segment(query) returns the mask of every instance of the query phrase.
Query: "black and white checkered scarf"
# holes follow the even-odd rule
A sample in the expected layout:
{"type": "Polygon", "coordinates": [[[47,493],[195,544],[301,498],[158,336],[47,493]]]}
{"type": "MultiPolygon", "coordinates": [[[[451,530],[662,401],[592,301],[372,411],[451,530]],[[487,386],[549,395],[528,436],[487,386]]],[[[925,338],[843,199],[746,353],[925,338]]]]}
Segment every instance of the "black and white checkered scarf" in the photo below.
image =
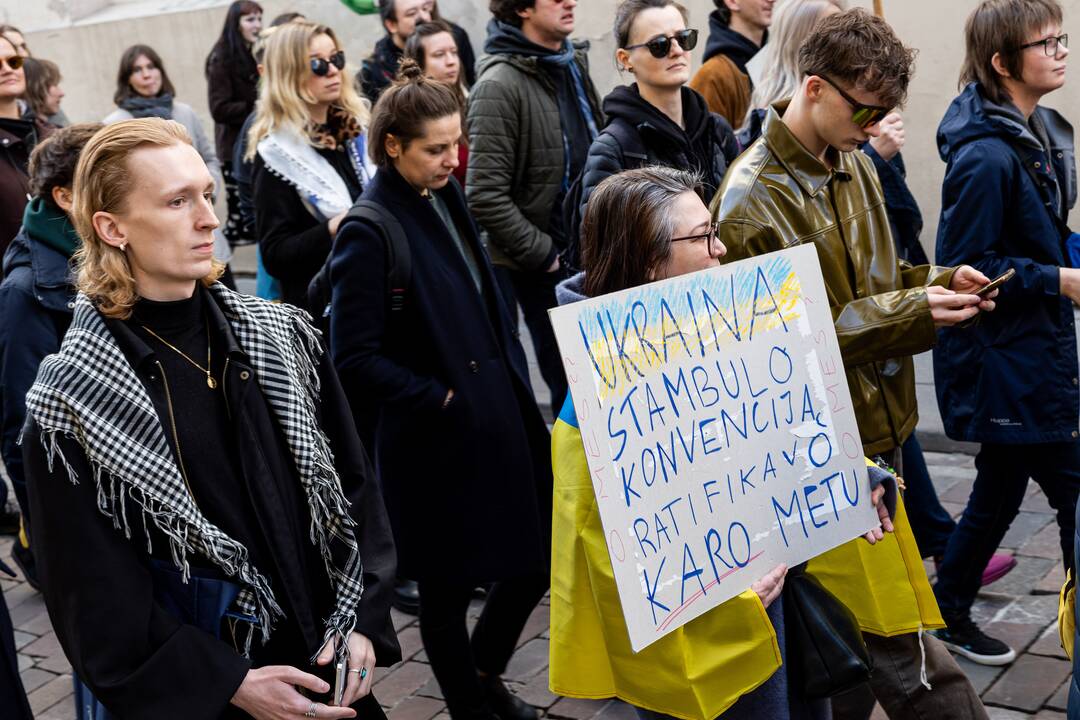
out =
{"type": "MultiPolygon", "coordinates": [[[[89,298],[81,293],[76,300],[73,320],[58,353],[45,358],[27,398],[27,411],[40,426],[50,466],[58,458],[74,483],[80,481],[56,442],[63,435],[78,441],[93,471],[99,509],[130,539],[129,507],[132,502],[142,514],[149,549],[151,523],[169,539],[173,560],[187,581],[189,574],[188,554],[193,552],[207,558],[243,587],[233,609],[257,619],[265,643],[275,619],[285,617],[265,577],[250,563],[247,549],[215,526],[201,513],[187,490],[150,397],[89,298]]],[[[283,431],[310,509],[312,544],[317,543],[336,594],[336,606],[327,623],[324,645],[336,636],[345,640],[355,627],[357,606],[363,592],[362,564],[348,509],[327,438],[317,423],[316,408],[321,388],[317,368],[322,349],[317,332],[301,309],[234,293],[219,283],[211,287],[239,343],[252,362],[259,385],[283,431]]],[[[249,653],[253,629],[246,635],[245,654],[249,653]]],[[[347,654],[347,643],[341,642],[338,652],[347,654]]]]}

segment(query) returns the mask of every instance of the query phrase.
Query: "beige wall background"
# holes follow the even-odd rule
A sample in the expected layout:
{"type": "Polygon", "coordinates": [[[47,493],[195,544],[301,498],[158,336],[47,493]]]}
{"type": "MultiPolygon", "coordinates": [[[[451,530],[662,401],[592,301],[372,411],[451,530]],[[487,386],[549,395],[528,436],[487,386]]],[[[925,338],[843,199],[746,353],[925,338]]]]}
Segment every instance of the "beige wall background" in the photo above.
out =
{"type": "MultiPolygon", "coordinates": [[[[97,22],[91,16],[73,24],[62,12],[71,5],[59,0],[39,0],[0,0],[0,18],[25,27],[34,54],[57,61],[64,73],[65,110],[73,120],[98,120],[111,110],[118,60],[124,48],[138,41],[153,45],[161,55],[181,99],[197,108],[211,133],[202,63],[220,31],[228,3],[205,0],[114,1],[97,22]],[[20,5],[36,7],[20,14],[20,5]]],[[[936,127],[955,92],[963,51],[962,23],[978,0],[884,0],[886,17],[906,43],[920,50],[906,111],[907,145],[905,153],[911,187],[923,210],[926,223],[922,239],[929,252],[933,250],[944,164],[938,157],[935,139],[936,127]]],[[[333,27],[341,37],[351,64],[357,64],[383,33],[376,16],[357,16],[335,0],[268,0],[263,3],[267,20],[285,10],[295,10],[333,27]]],[[[578,36],[592,41],[591,60],[593,77],[602,94],[624,81],[614,68],[611,23],[616,0],[579,0],[578,36]]],[[[479,57],[489,16],[486,0],[439,0],[442,14],[467,28],[479,57]]],[[[1080,122],[1080,77],[1072,77],[1065,88],[1045,99],[1074,123],[1080,122]]],[[[705,32],[712,0],[684,0],[691,14],[691,24],[705,32]]],[[[1071,29],[1076,43],[1080,43],[1080,0],[1064,0],[1066,33],[1071,29]]],[[[870,6],[870,0],[855,0],[854,5],[870,6]]]]}

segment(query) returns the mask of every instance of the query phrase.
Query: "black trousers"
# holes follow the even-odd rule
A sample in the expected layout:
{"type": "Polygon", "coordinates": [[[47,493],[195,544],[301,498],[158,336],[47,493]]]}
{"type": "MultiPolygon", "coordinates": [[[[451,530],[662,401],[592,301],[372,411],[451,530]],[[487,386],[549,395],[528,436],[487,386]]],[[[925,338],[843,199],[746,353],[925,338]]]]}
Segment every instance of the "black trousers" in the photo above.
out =
{"type": "Polygon", "coordinates": [[[458,720],[490,713],[477,672],[494,677],[503,674],[515,649],[524,625],[548,588],[549,578],[545,576],[499,581],[490,588],[486,603],[470,639],[467,627],[467,611],[476,585],[465,582],[443,581],[423,581],[419,582],[420,600],[419,624],[423,645],[452,717],[458,720]]]}
{"type": "Polygon", "coordinates": [[[3,710],[2,715],[6,720],[32,720],[33,716],[20,677],[14,639],[12,622],[4,598],[0,595],[0,706],[3,710]]]}
{"type": "Polygon", "coordinates": [[[549,309],[556,307],[555,286],[568,276],[561,270],[549,273],[534,271],[522,271],[499,266],[495,272],[505,299],[516,324],[517,315],[513,299],[519,304],[531,337],[541,375],[550,390],[552,418],[558,417],[568,390],[568,383],[548,313],[549,309]]]}

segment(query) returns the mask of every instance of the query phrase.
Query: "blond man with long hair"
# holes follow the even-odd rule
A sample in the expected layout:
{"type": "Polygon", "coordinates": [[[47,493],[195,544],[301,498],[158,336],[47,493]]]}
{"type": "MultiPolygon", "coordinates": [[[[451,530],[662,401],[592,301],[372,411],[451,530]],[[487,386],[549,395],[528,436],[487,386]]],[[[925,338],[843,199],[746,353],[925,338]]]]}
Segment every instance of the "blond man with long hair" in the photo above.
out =
{"type": "Polygon", "coordinates": [[[344,53],[332,29],[307,21],[286,23],[266,39],[262,78],[256,118],[249,132],[247,157],[253,160],[253,201],[261,256],[268,273],[281,281],[283,300],[306,308],[308,283],[325,262],[340,221],[375,171],[366,158],[366,129],[370,116],[369,105],[356,91],[353,80],[355,73],[346,65],[344,53]]]}
{"type": "Polygon", "coordinates": [[[119,122],[100,131],[89,140],[76,166],[72,219],[82,242],[76,257],[78,290],[71,324],[58,353],[45,358],[27,398],[24,458],[34,525],[34,550],[41,586],[56,633],[78,678],[76,706],[96,718],[319,718],[385,717],[370,692],[375,666],[401,659],[388,610],[396,557],[383,503],[332,365],[306,315],[295,308],[233,293],[217,281],[223,267],[213,259],[213,178],[179,122],[150,118],[119,122]]]}

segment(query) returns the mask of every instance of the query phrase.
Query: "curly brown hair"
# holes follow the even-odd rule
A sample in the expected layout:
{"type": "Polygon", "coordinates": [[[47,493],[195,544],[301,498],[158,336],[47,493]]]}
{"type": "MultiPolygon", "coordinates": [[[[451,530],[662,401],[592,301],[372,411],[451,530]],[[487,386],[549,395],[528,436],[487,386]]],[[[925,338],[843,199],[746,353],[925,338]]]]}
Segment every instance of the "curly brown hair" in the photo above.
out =
{"type": "Polygon", "coordinates": [[[822,20],[800,49],[798,57],[799,70],[803,76],[821,75],[878,96],[882,104],[888,107],[901,107],[905,101],[912,74],[916,51],[903,45],[886,21],[860,8],[855,8],[832,16],[822,20]]]}
{"type": "Polygon", "coordinates": [[[28,166],[31,194],[52,203],[51,193],[54,187],[72,188],[77,162],[83,148],[94,134],[105,126],[100,123],[84,123],[69,126],[53,132],[48,138],[37,145],[29,157],[28,166]]]}

